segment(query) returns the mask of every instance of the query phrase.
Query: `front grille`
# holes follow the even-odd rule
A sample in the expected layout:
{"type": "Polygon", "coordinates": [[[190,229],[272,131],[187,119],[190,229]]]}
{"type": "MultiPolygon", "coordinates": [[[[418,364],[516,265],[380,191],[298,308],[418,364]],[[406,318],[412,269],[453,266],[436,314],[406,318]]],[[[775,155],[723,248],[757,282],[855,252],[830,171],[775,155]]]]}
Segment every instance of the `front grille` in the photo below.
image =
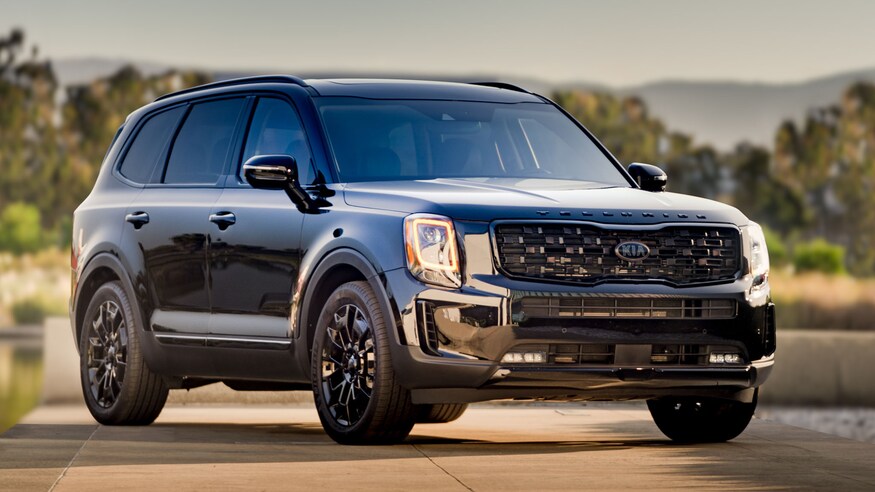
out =
{"type": "Polygon", "coordinates": [[[620,297],[554,296],[530,296],[521,298],[519,305],[521,319],[540,318],[625,318],[634,319],[649,318],[672,319],[730,319],[736,317],[736,300],[727,299],[642,298],[620,297]]]}
{"type": "Polygon", "coordinates": [[[547,362],[553,364],[567,364],[586,365],[584,364],[609,365],[614,363],[615,346],[611,344],[556,344],[550,345],[547,354],[547,362]]]}
{"type": "Polygon", "coordinates": [[[588,224],[546,223],[527,223],[523,224],[501,223],[494,228],[497,260],[502,270],[511,277],[531,278],[555,281],[589,283],[614,279],[642,280],[659,279],[678,284],[691,284],[734,279],[741,264],[740,236],[738,230],[730,227],[695,226],[669,226],[654,230],[631,230],[607,229],[588,224]],[[629,241],[644,243],[650,250],[649,256],[642,260],[630,261],[622,259],[615,254],[616,245],[629,241]]]}
{"type": "Polygon", "coordinates": [[[655,365],[707,365],[710,352],[707,345],[668,344],[656,344],[652,346],[651,357],[651,363],[655,365]]]}

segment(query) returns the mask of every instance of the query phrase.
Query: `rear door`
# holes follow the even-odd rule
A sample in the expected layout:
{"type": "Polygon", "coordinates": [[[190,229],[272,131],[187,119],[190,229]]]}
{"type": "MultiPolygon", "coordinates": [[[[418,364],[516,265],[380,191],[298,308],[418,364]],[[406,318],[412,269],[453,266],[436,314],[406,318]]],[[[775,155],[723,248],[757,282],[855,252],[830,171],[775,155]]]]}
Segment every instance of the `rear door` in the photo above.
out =
{"type": "Polygon", "coordinates": [[[213,238],[209,253],[212,307],[211,334],[243,337],[254,346],[286,345],[290,338],[290,314],[291,300],[300,262],[300,233],[304,218],[283,191],[253,189],[244,181],[241,170],[242,162],[255,155],[284,154],[293,156],[297,161],[301,183],[308,184],[314,177],[310,145],[295,107],[289,100],[278,97],[259,97],[250,120],[241,155],[234,160],[232,177],[212,211],[213,216],[226,221],[212,224],[210,233],[213,238]]]}
{"type": "MultiPolygon", "coordinates": [[[[207,256],[209,242],[211,208],[222,193],[221,186],[229,163],[231,146],[247,99],[239,97],[212,100],[190,104],[182,108],[181,122],[159,164],[149,178],[149,182],[128,210],[126,234],[134,235],[140,253],[142,284],[149,294],[150,306],[147,320],[159,338],[185,340],[178,335],[190,334],[205,336],[209,331],[210,302],[208,285],[209,275],[207,256]]],[[[199,336],[190,339],[195,344],[205,343],[199,336]]]]}

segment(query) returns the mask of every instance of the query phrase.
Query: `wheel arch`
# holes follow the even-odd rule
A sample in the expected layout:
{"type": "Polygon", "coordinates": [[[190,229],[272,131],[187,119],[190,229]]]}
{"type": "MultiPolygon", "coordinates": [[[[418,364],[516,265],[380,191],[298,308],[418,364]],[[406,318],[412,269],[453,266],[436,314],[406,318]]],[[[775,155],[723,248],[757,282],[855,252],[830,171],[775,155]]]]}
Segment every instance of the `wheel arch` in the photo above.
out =
{"type": "MultiPolygon", "coordinates": [[[[317,324],[325,299],[342,284],[354,281],[367,281],[374,291],[387,318],[386,322],[389,327],[397,327],[400,319],[394,309],[386,288],[383,277],[363,254],[353,249],[344,247],[330,251],[320,260],[307,279],[301,299],[299,313],[293,315],[295,322],[297,357],[305,374],[309,374],[310,360],[310,353],[317,324]]],[[[392,329],[394,342],[398,343],[398,329],[392,329]]]]}
{"type": "Polygon", "coordinates": [[[128,295],[139,326],[143,327],[143,317],[135,296],[133,286],[120,260],[114,255],[108,252],[98,254],[89,261],[82,273],[72,303],[72,315],[74,340],[78,351],[86,312],[91,298],[100,287],[108,282],[119,281],[128,295]]]}

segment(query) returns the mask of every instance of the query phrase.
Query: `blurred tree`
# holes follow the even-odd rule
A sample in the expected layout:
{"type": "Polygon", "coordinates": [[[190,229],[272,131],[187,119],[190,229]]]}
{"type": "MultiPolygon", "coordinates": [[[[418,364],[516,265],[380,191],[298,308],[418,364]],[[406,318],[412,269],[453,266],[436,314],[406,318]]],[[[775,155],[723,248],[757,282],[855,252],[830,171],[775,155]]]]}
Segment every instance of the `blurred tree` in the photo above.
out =
{"type": "Polygon", "coordinates": [[[23,203],[14,203],[7,206],[0,214],[0,250],[12,252],[18,254],[36,251],[42,247],[40,220],[40,212],[35,206],[23,203]]]}
{"type": "Polygon", "coordinates": [[[147,78],[132,66],[126,66],[110,76],[84,85],[67,87],[62,98],[51,63],[37,59],[36,47],[27,48],[25,35],[20,29],[13,29],[8,35],[0,37],[0,171],[0,209],[13,202],[33,203],[41,213],[43,227],[51,230],[42,237],[60,243],[69,239],[61,238],[70,227],[69,217],[73,210],[88,195],[112,137],[131,112],[149,102],[159,95],[210,81],[210,76],[200,72],[171,72],[147,78]]]}
{"type": "Polygon", "coordinates": [[[769,228],[764,226],[763,230],[768,250],[771,266],[783,267],[789,264],[790,257],[785,244],[779,235],[769,228]]]}
{"type": "Polygon", "coordinates": [[[581,122],[625,165],[635,162],[651,163],[663,167],[669,175],[669,189],[673,191],[715,198],[725,191],[724,173],[721,166],[721,158],[715,150],[707,146],[695,146],[691,137],[681,133],[668,131],[661,120],[651,117],[644,101],[636,97],[618,98],[608,93],[575,91],[556,91],[550,97],[581,122]]]}
{"type": "Polygon", "coordinates": [[[57,84],[50,62],[39,60],[35,57],[37,50],[32,48],[30,58],[20,59],[25,43],[24,34],[19,30],[13,30],[11,34],[0,39],[0,150],[0,170],[0,209],[9,203],[21,201],[36,203],[40,210],[50,209],[58,192],[46,185],[55,183],[54,178],[64,167],[63,157],[58,153],[55,96],[57,84]]]}
{"type": "Polygon", "coordinates": [[[771,169],[771,155],[765,148],[743,144],[736,147],[733,153],[727,156],[726,165],[732,173],[731,180],[735,186],[731,201],[753,219],[772,228],[785,237],[795,232],[801,231],[811,223],[811,211],[806,207],[800,193],[775,176],[771,169]]]}
{"type": "Polygon", "coordinates": [[[799,245],[794,252],[793,259],[794,268],[799,272],[814,271],[832,274],[839,274],[845,272],[844,261],[845,250],[842,246],[831,243],[821,238],[819,238],[807,243],[799,245]]]}
{"type": "Polygon", "coordinates": [[[810,111],[801,129],[791,122],[783,123],[776,136],[775,157],[777,177],[800,196],[814,214],[813,227],[807,232],[810,237],[825,237],[846,247],[848,270],[857,275],[875,275],[875,85],[861,82],[853,85],[844,92],[840,105],[810,111]]]}

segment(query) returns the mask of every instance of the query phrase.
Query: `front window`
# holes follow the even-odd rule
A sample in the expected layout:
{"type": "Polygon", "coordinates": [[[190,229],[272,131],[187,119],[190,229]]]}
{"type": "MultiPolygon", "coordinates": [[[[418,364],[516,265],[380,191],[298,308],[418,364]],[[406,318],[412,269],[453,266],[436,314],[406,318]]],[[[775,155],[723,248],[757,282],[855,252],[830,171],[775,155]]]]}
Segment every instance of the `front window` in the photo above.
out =
{"type": "Polygon", "coordinates": [[[373,100],[349,97],[323,97],[316,100],[333,152],[341,182],[399,180],[426,180],[440,178],[531,178],[585,181],[617,186],[630,186],[622,174],[594,142],[567,117],[551,105],[540,103],[506,103],[418,100],[373,100]]]}

